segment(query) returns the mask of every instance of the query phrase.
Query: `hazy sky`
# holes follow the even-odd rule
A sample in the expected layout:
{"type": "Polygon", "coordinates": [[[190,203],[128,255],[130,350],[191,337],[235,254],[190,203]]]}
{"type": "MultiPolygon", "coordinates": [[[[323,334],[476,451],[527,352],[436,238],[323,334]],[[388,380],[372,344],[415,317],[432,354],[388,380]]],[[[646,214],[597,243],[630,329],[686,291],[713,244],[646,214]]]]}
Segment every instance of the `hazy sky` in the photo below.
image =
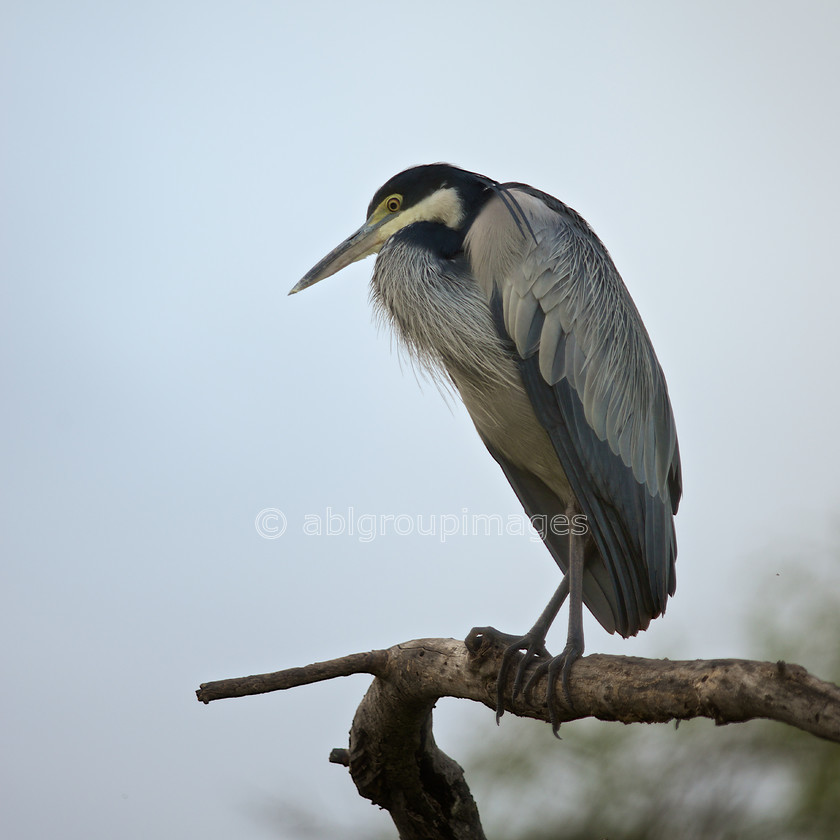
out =
{"type": "MultiPolygon", "coordinates": [[[[667,615],[627,643],[587,623],[587,650],[676,657],[751,656],[737,618],[760,588],[786,593],[779,557],[804,556],[833,537],[838,507],[838,277],[840,6],[831,2],[448,3],[78,2],[0,3],[0,218],[2,429],[2,701],[0,808],[9,838],[304,837],[310,819],[369,830],[388,819],[358,797],[344,769],[326,763],[331,747],[342,746],[368,678],[356,677],[279,694],[199,706],[192,693],[201,681],[278,669],[425,636],[464,636],[474,624],[526,631],[559,581],[546,549],[526,536],[440,535],[441,523],[478,514],[518,517],[522,509],[458,403],[419,383],[368,311],[366,261],[291,299],[286,292],[312,264],[359,225],[375,188],[407,165],[445,160],[502,180],[525,180],[581,211],[606,243],[639,306],[668,379],[680,437],[686,495],[678,519],[678,589],[667,615]],[[254,522],[264,509],[282,510],[287,530],[275,540],[260,536],[254,522]],[[417,515],[439,526],[434,536],[416,534],[417,515]],[[312,535],[303,526],[316,522],[344,533],[312,535]]],[[[435,733],[458,759],[472,735],[493,738],[492,712],[452,700],[440,704],[435,733]]],[[[548,647],[562,648],[562,620],[548,647]]]]}

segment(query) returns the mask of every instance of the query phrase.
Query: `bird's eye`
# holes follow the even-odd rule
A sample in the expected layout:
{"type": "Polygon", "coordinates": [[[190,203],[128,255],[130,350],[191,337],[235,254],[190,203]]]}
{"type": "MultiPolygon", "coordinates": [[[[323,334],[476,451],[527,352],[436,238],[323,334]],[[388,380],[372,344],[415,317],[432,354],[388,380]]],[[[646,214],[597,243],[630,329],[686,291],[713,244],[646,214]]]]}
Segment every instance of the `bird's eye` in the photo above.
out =
{"type": "Polygon", "coordinates": [[[398,195],[393,195],[386,199],[385,204],[386,209],[391,213],[394,213],[401,209],[402,201],[402,196],[398,195]]]}

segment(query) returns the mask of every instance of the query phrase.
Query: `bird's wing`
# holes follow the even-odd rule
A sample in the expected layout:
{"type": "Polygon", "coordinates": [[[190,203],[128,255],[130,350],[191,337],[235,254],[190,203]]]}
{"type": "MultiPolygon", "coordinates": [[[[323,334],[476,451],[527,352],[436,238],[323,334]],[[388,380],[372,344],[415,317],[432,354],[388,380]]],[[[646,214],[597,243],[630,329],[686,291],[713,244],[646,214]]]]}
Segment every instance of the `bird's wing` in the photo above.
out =
{"type": "Polygon", "coordinates": [[[536,416],[549,435],[561,465],[584,514],[614,588],[610,602],[616,629],[625,636],[635,634],[663,611],[668,596],[674,592],[676,545],[673,522],[681,494],[680,460],[675,426],[665,381],[642,321],[607,251],[583,219],[556,199],[523,185],[503,185],[503,196],[491,199],[473,223],[465,245],[475,277],[483,287],[502,336],[512,341],[519,356],[521,374],[536,416]]]}

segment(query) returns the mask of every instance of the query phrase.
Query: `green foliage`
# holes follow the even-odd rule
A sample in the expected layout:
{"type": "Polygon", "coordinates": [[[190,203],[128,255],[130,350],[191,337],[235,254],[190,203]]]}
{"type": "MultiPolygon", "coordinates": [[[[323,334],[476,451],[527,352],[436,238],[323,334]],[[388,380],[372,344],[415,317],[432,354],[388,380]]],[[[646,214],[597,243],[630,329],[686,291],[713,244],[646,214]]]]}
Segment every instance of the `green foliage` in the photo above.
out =
{"type": "MultiPolygon", "coordinates": [[[[626,725],[586,720],[562,725],[559,743],[544,724],[506,718],[498,734],[467,762],[466,773],[479,806],[487,836],[509,840],[599,840],[835,840],[840,834],[840,746],[777,723],[762,721],[719,727],[704,719],[679,725],[626,725]]],[[[759,607],[750,624],[756,639],[750,654],[753,658],[794,661],[804,665],[821,678],[840,681],[840,618],[834,581],[808,579],[800,568],[777,576],[775,593],[756,592],[759,607]]]]}

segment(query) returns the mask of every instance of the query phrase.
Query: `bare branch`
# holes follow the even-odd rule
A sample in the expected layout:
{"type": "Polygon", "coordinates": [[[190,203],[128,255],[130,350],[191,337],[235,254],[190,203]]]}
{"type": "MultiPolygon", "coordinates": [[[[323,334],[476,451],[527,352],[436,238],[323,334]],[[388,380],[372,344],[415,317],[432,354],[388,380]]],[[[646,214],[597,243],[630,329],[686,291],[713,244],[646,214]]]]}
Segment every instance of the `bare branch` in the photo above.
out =
{"type": "MultiPolygon", "coordinates": [[[[285,689],[356,673],[369,673],[376,677],[359,707],[351,729],[349,749],[334,749],[329,760],[348,766],[360,794],[389,811],[403,839],[484,840],[478,812],[458,764],[438,749],[432,735],[432,708],[439,698],[448,696],[474,700],[494,709],[497,677],[503,649],[491,637],[474,630],[464,643],[451,639],[421,639],[378,650],[273,673],[206,683],[195,693],[202,702],[285,689]]],[[[603,720],[652,723],[708,716],[720,725],[768,717],[826,739],[840,743],[840,687],[817,679],[799,665],[741,660],[669,661],[592,654],[577,661],[572,670],[570,707],[559,686],[557,702],[562,722],[590,716],[603,720]]],[[[507,701],[506,709],[514,714],[549,721],[543,679],[529,696],[507,701]]]]}
{"type": "Polygon", "coordinates": [[[198,700],[206,704],[214,700],[265,693],[292,688],[316,682],[359,673],[378,675],[387,661],[387,651],[378,650],[365,653],[352,654],[336,659],[270,673],[222,680],[201,684],[196,693],[198,700]]]}
{"type": "MultiPolygon", "coordinates": [[[[574,708],[570,708],[558,686],[558,704],[562,709],[561,720],[568,721],[590,716],[603,720],[652,723],[708,717],[720,725],[764,718],[785,723],[825,739],[840,742],[840,687],[815,678],[799,665],[734,659],[677,661],[595,654],[581,659],[575,664],[570,689],[574,708]]],[[[477,667],[483,660],[489,694],[480,700],[492,708],[494,701],[495,678],[502,650],[483,637],[471,634],[465,642],[477,667]]],[[[518,715],[547,720],[544,680],[536,684],[532,697],[512,704],[508,709],[518,715]]]]}
{"type": "MultiPolygon", "coordinates": [[[[574,708],[570,708],[558,689],[558,701],[563,722],[590,716],[605,720],[652,723],[708,717],[723,725],[762,717],[783,722],[829,740],[840,742],[840,687],[817,679],[799,665],[745,660],[710,660],[670,661],[595,654],[582,658],[574,666],[571,694],[574,708]]],[[[366,672],[390,682],[398,681],[407,696],[433,701],[445,696],[475,700],[494,709],[496,677],[501,650],[480,636],[470,636],[465,644],[453,639],[425,639],[406,642],[387,649],[349,655],[336,659],[272,673],[204,683],[196,693],[201,702],[283,690],[319,681],[366,672]]],[[[548,721],[541,682],[530,696],[508,702],[506,709],[518,715],[548,721]]]]}

